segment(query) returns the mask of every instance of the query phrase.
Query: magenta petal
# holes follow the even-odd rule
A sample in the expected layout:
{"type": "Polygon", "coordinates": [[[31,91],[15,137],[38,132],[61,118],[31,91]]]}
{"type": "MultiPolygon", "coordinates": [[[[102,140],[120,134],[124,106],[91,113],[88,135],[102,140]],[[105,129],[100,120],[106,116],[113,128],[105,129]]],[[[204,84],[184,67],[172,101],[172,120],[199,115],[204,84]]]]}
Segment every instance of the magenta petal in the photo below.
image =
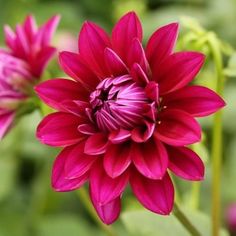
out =
{"type": "Polygon", "coordinates": [[[85,100],[87,96],[87,92],[82,89],[80,85],[77,83],[71,80],[65,79],[52,79],[41,83],[35,87],[35,90],[41,99],[48,105],[54,108],[59,110],[63,109],[62,103],[65,101],[76,100],[85,100]]]}
{"type": "Polygon", "coordinates": [[[178,23],[171,23],[156,30],[150,38],[147,44],[146,51],[146,55],[149,62],[152,70],[159,70],[160,68],[159,66],[162,61],[168,56],[172,53],[173,48],[174,48],[178,33],[178,23]]]}
{"type": "Polygon", "coordinates": [[[148,64],[144,50],[141,43],[138,38],[134,38],[128,52],[128,59],[127,57],[129,68],[132,68],[133,64],[135,63],[139,64],[144,72],[147,73],[148,69],[148,64]]]}
{"type": "Polygon", "coordinates": [[[107,135],[102,133],[96,133],[88,138],[85,144],[84,151],[86,154],[91,155],[97,155],[105,153],[108,143],[107,135]]]}
{"type": "Polygon", "coordinates": [[[142,39],[142,27],[140,22],[137,16],[134,12],[129,12],[120,19],[114,27],[112,33],[112,45],[115,51],[122,59],[126,64],[127,62],[127,53],[129,50],[131,46],[132,42],[134,38],[138,38],[141,43],[142,39]]]}
{"type": "Polygon", "coordinates": [[[54,16],[47,21],[40,29],[41,32],[42,30],[41,46],[47,46],[49,44],[54,33],[60,20],[60,16],[59,15],[55,15],[57,16],[54,16]]]}
{"type": "Polygon", "coordinates": [[[108,69],[109,69],[111,75],[116,76],[123,75],[128,73],[128,69],[124,63],[120,58],[112,49],[108,48],[106,48],[104,52],[105,61],[108,69]]]}
{"type": "Polygon", "coordinates": [[[84,142],[80,142],[80,143],[73,146],[67,147],[68,151],[67,156],[66,162],[65,160],[64,172],[67,179],[74,179],[79,177],[85,174],[90,168],[96,159],[96,157],[84,154],[84,142]]]}
{"type": "Polygon", "coordinates": [[[226,105],[222,98],[213,91],[205,87],[199,86],[187,86],[175,92],[171,93],[166,96],[163,97],[163,106],[165,106],[169,108],[173,108],[185,111],[193,116],[198,117],[206,116],[215,112],[219,109],[226,105]]]}
{"type": "Polygon", "coordinates": [[[72,179],[67,179],[64,173],[64,169],[65,163],[70,154],[71,150],[71,148],[65,148],[57,157],[54,163],[52,171],[52,181],[51,179],[53,189],[60,192],[71,191],[79,188],[87,181],[88,177],[88,173],[85,173],[78,178],[72,179]]]}
{"type": "Polygon", "coordinates": [[[178,176],[187,180],[191,180],[196,181],[202,180],[204,177],[204,165],[202,161],[198,155],[190,149],[189,149],[185,147],[172,147],[168,146],[167,148],[169,157],[169,164],[168,168],[178,176]]]}
{"type": "Polygon", "coordinates": [[[149,82],[145,88],[145,92],[148,98],[156,102],[160,101],[159,100],[159,87],[157,83],[153,81],[152,81],[150,82],[149,82]]]}
{"type": "Polygon", "coordinates": [[[182,146],[192,144],[201,140],[201,128],[197,121],[191,116],[187,113],[179,110],[170,109],[169,111],[168,108],[165,112],[165,110],[161,112],[160,119],[156,128],[155,135],[157,138],[166,143],[175,146],[182,146]]]}
{"type": "Polygon", "coordinates": [[[135,63],[132,67],[130,73],[134,81],[138,84],[142,86],[146,85],[148,82],[149,81],[147,76],[139,64],[135,63]]]}
{"type": "Polygon", "coordinates": [[[115,130],[110,133],[109,137],[109,141],[110,141],[115,144],[122,143],[130,139],[131,135],[131,132],[127,130],[121,129],[119,130],[115,130]]]}
{"type": "Polygon", "coordinates": [[[74,115],[67,113],[60,112],[56,112],[48,115],[42,120],[37,129],[37,137],[42,143],[53,146],[68,146],[76,143],[81,140],[84,136],[84,135],[80,133],[77,129],[78,126],[80,121],[78,117],[74,115]]]}
{"type": "Polygon", "coordinates": [[[13,50],[13,52],[16,48],[15,39],[16,36],[12,29],[7,25],[5,25],[4,28],[5,39],[7,46],[13,50]]]}
{"type": "Polygon", "coordinates": [[[126,144],[122,144],[118,145],[117,144],[113,145],[109,145],[106,152],[104,156],[104,160],[103,162],[104,168],[106,172],[111,178],[115,178],[119,176],[127,169],[131,162],[130,153],[130,145],[126,144]]]}
{"type": "Polygon", "coordinates": [[[1,109],[0,111],[0,140],[4,137],[11,126],[13,122],[15,116],[15,112],[12,111],[6,112],[5,111],[1,113],[1,109]]]}
{"type": "Polygon", "coordinates": [[[119,216],[121,207],[121,202],[120,197],[118,197],[112,201],[106,204],[102,205],[95,201],[91,193],[90,192],[90,196],[95,209],[98,215],[103,222],[108,225],[114,223],[112,222],[116,221],[119,216]]]}
{"type": "Polygon", "coordinates": [[[91,22],[85,22],[80,32],[79,39],[79,50],[80,54],[89,66],[97,75],[101,77],[105,77],[109,75],[109,72],[106,66],[104,59],[104,51],[106,47],[111,47],[110,40],[108,34],[101,28],[97,25],[91,22]]]}
{"type": "Polygon", "coordinates": [[[134,144],[132,147],[131,154],[130,154],[135,166],[140,173],[146,177],[152,179],[162,179],[165,174],[167,170],[168,162],[168,156],[166,150],[164,146],[160,141],[156,140],[149,140],[148,142],[141,144],[134,144]]]}
{"type": "Polygon", "coordinates": [[[185,86],[194,79],[197,74],[201,68],[204,62],[204,55],[200,53],[194,52],[179,52],[171,55],[164,60],[161,64],[158,70],[153,72],[153,78],[159,85],[160,90],[160,94],[163,95],[172,92],[185,86]]]}
{"type": "Polygon", "coordinates": [[[172,210],[174,202],[174,187],[170,178],[168,174],[167,174],[160,180],[152,180],[147,178],[143,176],[137,172],[134,172],[131,177],[130,179],[130,183],[133,191],[137,198],[144,207],[155,213],[163,215],[169,215],[172,210]]]}
{"type": "Polygon", "coordinates": [[[98,163],[92,168],[90,174],[90,189],[92,197],[94,201],[101,205],[104,205],[114,200],[122,194],[127,184],[129,177],[129,176],[128,172],[125,172],[121,175],[115,178],[112,178],[107,175],[103,168],[102,163],[98,163]]]}
{"type": "Polygon", "coordinates": [[[99,82],[99,80],[92,70],[91,70],[86,66],[84,61],[79,54],[74,53],[70,52],[61,52],[59,55],[59,61],[62,68],[65,72],[66,73],[71,77],[87,88],[94,89],[97,85],[99,82]]]}
{"type": "Polygon", "coordinates": [[[139,143],[146,142],[152,135],[155,129],[155,123],[151,122],[145,120],[143,125],[135,128],[131,131],[131,139],[136,142],[139,143]]]}
{"type": "Polygon", "coordinates": [[[92,124],[82,124],[78,126],[79,133],[80,132],[84,134],[91,135],[92,135],[98,132],[97,128],[92,124]]]}

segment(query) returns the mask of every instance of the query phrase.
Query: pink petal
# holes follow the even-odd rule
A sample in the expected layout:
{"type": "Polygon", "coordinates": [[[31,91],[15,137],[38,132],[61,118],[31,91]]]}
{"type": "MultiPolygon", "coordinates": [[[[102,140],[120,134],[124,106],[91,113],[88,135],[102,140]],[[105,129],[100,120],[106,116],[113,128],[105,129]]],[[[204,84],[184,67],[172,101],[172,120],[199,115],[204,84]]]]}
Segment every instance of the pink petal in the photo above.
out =
{"type": "Polygon", "coordinates": [[[67,179],[74,179],[79,177],[83,175],[87,172],[88,172],[90,168],[96,159],[96,157],[84,154],[84,142],[80,142],[80,143],[73,146],[71,146],[67,147],[68,152],[67,154],[67,158],[65,162],[64,168],[64,172],[67,179]]]}
{"type": "Polygon", "coordinates": [[[148,98],[156,102],[160,101],[159,100],[159,87],[157,83],[153,81],[150,81],[145,88],[145,92],[148,98]]]}
{"type": "Polygon", "coordinates": [[[134,163],[134,164],[140,173],[146,177],[152,179],[162,179],[165,174],[167,170],[168,162],[168,156],[166,150],[164,146],[160,141],[156,140],[149,140],[148,142],[140,144],[133,144],[132,148],[131,153],[130,155],[134,163]]]}
{"type": "Polygon", "coordinates": [[[103,162],[104,168],[106,172],[111,178],[115,178],[121,175],[127,169],[131,162],[130,155],[130,145],[128,144],[119,144],[121,145],[116,144],[114,145],[110,144],[108,147],[106,152],[104,156],[103,162]]]}
{"type": "Polygon", "coordinates": [[[163,95],[172,92],[185,86],[194,79],[197,74],[201,68],[204,62],[204,55],[200,53],[194,52],[179,52],[171,55],[164,60],[161,64],[158,70],[153,72],[153,79],[159,84],[160,94],[163,95]]]}
{"type": "Polygon", "coordinates": [[[45,46],[49,45],[55,31],[57,27],[60,20],[60,16],[58,15],[56,15],[54,16],[47,21],[40,29],[41,32],[42,30],[42,37],[41,46],[45,46]]]}
{"type": "Polygon", "coordinates": [[[206,116],[211,114],[215,112],[219,109],[225,106],[225,103],[221,97],[219,96],[213,91],[205,87],[199,86],[187,86],[175,92],[171,93],[166,96],[163,97],[163,106],[165,106],[169,108],[173,108],[185,111],[193,116],[198,117],[206,116]]]}
{"type": "Polygon", "coordinates": [[[53,189],[60,192],[71,191],[79,188],[87,181],[88,177],[88,173],[84,173],[84,174],[77,178],[71,179],[67,179],[64,173],[64,169],[65,163],[70,154],[71,150],[71,148],[65,148],[57,157],[54,163],[52,171],[52,181],[51,179],[53,189]]]}
{"type": "Polygon", "coordinates": [[[48,46],[48,47],[41,48],[43,49],[37,54],[36,59],[30,62],[32,69],[32,74],[36,77],[40,77],[44,71],[51,58],[52,58],[56,51],[56,48],[48,46]]]}
{"type": "Polygon", "coordinates": [[[37,137],[42,143],[53,146],[67,146],[72,145],[78,142],[83,138],[84,138],[83,134],[79,133],[77,129],[78,126],[80,122],[79,118],[77,116],[67,113],[60,112],[57,112],[50,114],[43,119],[39,125],[37,129],[37,137]]]}
{"type": "Polygon", "coordinates": [[[122,143],[129,140],[131,136],[131,132],[127,130],[121,129],[119,130],[115,130],[110,133],[109,137],[109,141],[110,141],[115,144],[122,143]]]}
{"type": "Polygon", "coordinates": [[[88,138],[85,144],[84,151],[86,154],[91,155],[97,155],[105,153],[108,143],[107,135],[102,133],[96,133],[88,138]]]}
{"type": "Polygon", "coordinates": [[[11,111],[6,111],[0,110],[0,140],[4,137],[10,128],[14,120],[15,116],[15,112],[11,111]]]}
{"type": "Polygon", "coordinates": [[[130,76],[131,75],[133,80],[138,84],[142,86],[145,86],[149,81],[147,76],[139,64],[135,63],[132,67],[130,72],[130,76]]]}
{"type": "Polygon", "coordinates": [[[14,51],[16,49],[15,40],[16,36],[13,30],[7,25],[4,26],[5,41],[8,47],[14,51]]]}
{"type": "Polygon", "coordinates": [[[104,51],[106,47],[111,47],[109,36],[107,34],[104,30],[95,24],[91,22],[86,22],[82,27],[79,37],[79,51],[82,57],[93,71],[99,76],[101,77],[105,77],[109,75],[109,72],[106,66],[104,59],[104,51]]]}
{"type": "Polygon", "coordinates": [[[120,197],[118,197],[114,200],[106,204],[102,205],[97,202],[93,199],[93,197],[90,192],[90,196],[95,209],[98,215],[103,222],[104,223],[108,225],[114,223],[112,222],[116,221],[119,216],[120,213],[121,203],[120,197]]]}
{"type": "Polygon", "coordinates": [[[133,191],[140,203],[146,208],[155,213],[163,215],[169,215],[172,210],[174,202],[174,188],[171,180],[168,174],[167,174],[160,180],[153,180],[146,178],[137,172],[134,172],[131,177],[130,179],[130,183],[133,191]]]}
{"type": "Polygon", "coordinates": [[[126,64],[127,60],[127,53],[129,50],[131,46],[132,42],[134,38],[138,38],[141,43],[142,39],[142,27],[140,22],[135,12],[129,12],[120,19],[117,23],[113,29],[112,34],[112,45],[115,51],[122,59],[126,64]]]}
{"type": "Polygon", "coordinates": [[[201,128],[200,126],[194,118],[187,113],[183,112],[183,111],[171,109],[162,111],[160,115],[160,120],[156,128],[155,135],[157,138],[166,143],[175,146],[181,146],[188,145],[193,143],[198,142],[201,140],[201,128]]]}
{"type": "Polygon", "coordinates": [[[71,77],[80,83],[84,86],[91,89],[95,89],[95,88],[99,82],[99,80],[92,70],[91,70],[86,66],[84,61],[79,54],[68,52],[61,52],[59,55],[59,62],[63,70],[71,77]]]}
{"type": "Polygon", "coordinates": [[[92,168],[90,174],[90,190],[92,197],[94,201],[95,202],[101,205],[104,205],[114,200],[122,194],[127,184],[129,177],[128,172],[125,172],[121,175],[113,179],[107,175],[103,168],[102,163],[98,163],[92,168]]]}
{"type": "Polygon", "coordinates": [[[80,100],[86,100],[88,96],[87,91],[82,88],[79,84],[71,80],[65,79],[52,79],[41,83],[35,87],[35,91],[36,91],[38,95],[45,103],[53,108],[60,110],[64,110],[63,102],[67,101],[80,100]]]}
{"type": "Polygon", "coordinates": [[[139,64],[144,72],[147,73],[149,65],[148,64],[144,50],[141,43],[138,38],[134,38],[128,52],[128,59],[127,57],[129,67],[132,68],[133,64],[135,63],[139,64]]]}
{"type": "Polygon", "coordinates": [[[109,70],[111,75],[116,76],[127,74],[128,74],[128,69],[124,63],[120,58],[112,49],[108,48],[106,48],[104,52],[104,56],[107,67],[109,70]]]}
{"type": "Polygon", "coordinates": [[[84,134],[91,135],[93,135],[98,132],[97,128],[92,124],[82,124],[78,126],[79,133],[80,132],[84,134]]]}
{"type": "Polygon", "coordinates": [[[146,51],[146,55],[152,70],[158,70],[160,69],[159,65],[165,58],[171,54],[173,49],[175,45],[178,34],[178,23],[172,23],[167,25],[160,28],[153,33],[149,40],[147,44],[146,51]]]}
{"type": "Polygon", "coordinates": [[[178,176],[187,180],[191,180],[196,181],[203,180],[204,176],[204,165],[202,161],[198,155],[190,149],[189,149],[185,147],[172,147],[168,146],[167,148],[169,157],[169,164],[168,168],[178,176]]]}
{"type": "Polygon", "coordinates": [[[34,38],[37,31],[37,25],[35,19],[33,15],[28,15],[25,20],[23,25],[25,33],[27,36],[29,43],[33,43],[34,38]]]}
{"type": "Polygon", "coordinates": [[[135,128],[131,131],[131,139],[136,142],[139,143],[146,142],[152,135],[155,129],[155,123],[144,120],[144,124],[135,128]]]}

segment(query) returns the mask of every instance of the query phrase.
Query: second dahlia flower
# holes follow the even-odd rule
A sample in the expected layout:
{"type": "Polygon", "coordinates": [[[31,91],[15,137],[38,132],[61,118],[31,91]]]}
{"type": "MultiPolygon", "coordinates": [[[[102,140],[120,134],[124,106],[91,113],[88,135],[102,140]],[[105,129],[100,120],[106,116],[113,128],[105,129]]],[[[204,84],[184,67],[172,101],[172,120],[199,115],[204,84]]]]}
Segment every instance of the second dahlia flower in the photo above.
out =
{"type": "Polygon", "coordinates": [[[101,220],[107,224],[114,222],[119,215],[121,206],[121,196],[128,184],[139,201],[144,207],[156,213],[165,215],[170,213],[173,207],[174,197],[174,188],[168,172],[172,172],[183,179],[196,181],[204,179],[204,166],[199,156],[186,146],[201,140],[201,128],[195,118],[209,115],[225,105],[224,101],[214,92],[205,87],[189,85],[202,67],[204,60],[204,55],[196,52],[173,52],[178,31],[178,23],[172,23],[157,30],[150,38],[145,49],[142,45],[142,25],[134,12],[130,12],[121,18],[115,26],[110,37],[102,28],[91,22],[85,22],[79,34],[79,53],[64,52],[60,53],[60,64],[62,68],[73,80],[63,79],[55,79],[44,82],[36,87],[36,91],[42,100],[57,111],[45,117],[38,127],[36,136],[46,145],[64,147],[54,162],[52,174],[52,186],[57,191],[71,191],[79,188],[87,181],[89,182],[90,196],[93,204],[101,220]]]}
{"type": "Polygon", "coordinates": [[[45,67],[55,52],[57,50],[49,44],[59,21],[59,16],[54,16],[38,29],[34,17],[30,15],[27,17],[22,25],[17,25],[15,32],[8,26],[5,26],[5,39],[8,49],[0,48],[0,139],[4,137],[4,136],[11,127],[16,116],[20,106],[30,97],[32,96],[33,87],[39,80],[43,72],[45,67]]]}

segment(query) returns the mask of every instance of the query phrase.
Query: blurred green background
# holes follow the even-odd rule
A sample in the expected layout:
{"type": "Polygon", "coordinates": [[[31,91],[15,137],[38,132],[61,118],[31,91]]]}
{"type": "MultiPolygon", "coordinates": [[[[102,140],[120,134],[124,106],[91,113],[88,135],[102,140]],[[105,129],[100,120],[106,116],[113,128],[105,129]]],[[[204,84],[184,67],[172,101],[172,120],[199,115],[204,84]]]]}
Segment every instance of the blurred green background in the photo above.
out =
{"type": "MultiPolygon", "coordinates": [[[[174,21],[181,21],[181,31],[178,49],[196,49],[194,45],[186,43],[186,35],[192,30],[188,26],[192,21],[187,16],[195,18],[204,28],[215,32],[224,42],[228,42],[231,46],[224,43],[222,47],[224,52],[224,62],[228,76],[226,81],[225,96],[227,106],[224,110],[224,156],[222,182],[222,223],[226,229],[225,214],[227,208],[231,203],[236,202],[236,127],[235,123],[236,113],[235,105],[236,97],[236,59],[233,49],[236,45],[236,0],[87,0],[0,0],[0,37],[1,47],[4,47],[3,25],[8,24],[14,27],[17,23],[22,22],[27,14],[31,13],[35,15],[37,22],[41,24],[54,14],[60,14],[62,18],[57,32],[54,38],[54,44],[61,50],[77,50],[77,36],[83,21],[88,19],[94,21],[110,31],[116,20],[124,13],[129,10],[135,10],[141,18],[145,34],[145,41],[156,28],[164,24],[174,21]]],[[[36,139],[34,135],[35,130],[40,120],[40,115],[36,112],[23,118],[9,134],[0,143],[0,236],[76,236],[105,235],[88,214],[83,204],[81,204],[76,192],[66,193],[54,193],[50,186],[51,165],[58,150],[41,145],[36,139]]],[[[211,181],[210,158],[212,117],[200,119],[205,133],[205,138],[203,143],[194,147],[205,160],[207,168],[205,181],[200,185],[189,183],[182,181],[177,181],[181,204],[201,228],[206,236],[210,233],[210,222],[209,217],[211,209],[211,181]],[[194,192],[200,187],[200,203],[193,202],[191,197],[194,192]]],[[[178,222],[173,218],[160,217],[148,212],[139,206],[128,189],[123,200],[123,210],[120,218],[114,226],[119,235],[155,236],[170,235],[181,236],[188,235],[178,222]]],[[[196,82],[214,88],[214,72],[210,58],[196,82]]],[[[63,75],[58,69],[56,58],[50,65],[46,77],[63,75]]],[[[228,235],[224,231],[221,235],[228,235]]]]}

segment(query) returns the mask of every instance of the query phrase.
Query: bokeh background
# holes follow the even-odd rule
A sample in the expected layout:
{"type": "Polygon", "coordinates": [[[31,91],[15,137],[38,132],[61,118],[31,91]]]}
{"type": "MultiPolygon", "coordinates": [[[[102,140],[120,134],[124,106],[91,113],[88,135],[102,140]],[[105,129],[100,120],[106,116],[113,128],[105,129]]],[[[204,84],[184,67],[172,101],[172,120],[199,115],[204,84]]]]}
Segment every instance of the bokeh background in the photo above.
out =
{"type": "MultiPolygon", "coordinates": [[[[214,31],[222,41],[222,51],[224,58],[225,71],[227,75],[225,91],[225,99],[228,105],[224,110],[224,122],[223,126],[224,140],[224,153],[222,183],[222,225],[228,230],[226,213],[229,207],[236,202],[236,103],[236,58],[234,52],[236,45],[236,0],[84,0],[0,0],[0,45],[4,48],[3,25],[8,24],[14,27],[17,23],[22,22],[27,14],[32,13],[40,24],[44,22],[54,14],[60,14],[62,18],[53,43],[61,50],[77,51],[77,36],[83,22],[88,19],[94,21],[110,31],[114,23],[121,15],[129,10],[135,10],[142,19],[146,40],[155,29],[161,25],[175,21],[181,21],[181,31],[179,43],[176,49],[198,49],[208,53],[207,48],[197,46],[190,43],[187,38],[193,27],[198,28],[197,24],[201,24],[206,30],[214,31]]],[[[52,162],[59,151],[40,144],[35,137],[35,130],[40,120],[40,115],[37,111],[20,120],[13,130],[0,143],[0,236],[76,236],[105,235],[89,215],[78,197],[77,192],[65,193],[54,193],[50,186],[50,178],[52,162]]],[[[204,139],[202,143],[193,147],[202,157],[206,164],[206,179],[201,185],[177,181],[179,201],[203,232],[210,232],[211,192],[211,141],[212,117],[201,119],[204,132],[204,139]],[[191,197],[195,195],[199,192],[200,200],[191,197]]],[[[119,235],[156,236],[168,235],[179,236],[189,235],[173,217],[165,218],[157,216],[141,208],[128,189],[123,200],[123,212],[120,219],[114,226],[119,235]]],[[[210,59],[197,79],[196,83],[203,84],[214,88],[215,79],[214,70],[210,59]]],[[[64,75],[59,70],[56,58],[50,64],[45,75],[46,79],[64,75]]],[[[228,235],[226,231],[222,231],[222,235],[228,235]]]]}

